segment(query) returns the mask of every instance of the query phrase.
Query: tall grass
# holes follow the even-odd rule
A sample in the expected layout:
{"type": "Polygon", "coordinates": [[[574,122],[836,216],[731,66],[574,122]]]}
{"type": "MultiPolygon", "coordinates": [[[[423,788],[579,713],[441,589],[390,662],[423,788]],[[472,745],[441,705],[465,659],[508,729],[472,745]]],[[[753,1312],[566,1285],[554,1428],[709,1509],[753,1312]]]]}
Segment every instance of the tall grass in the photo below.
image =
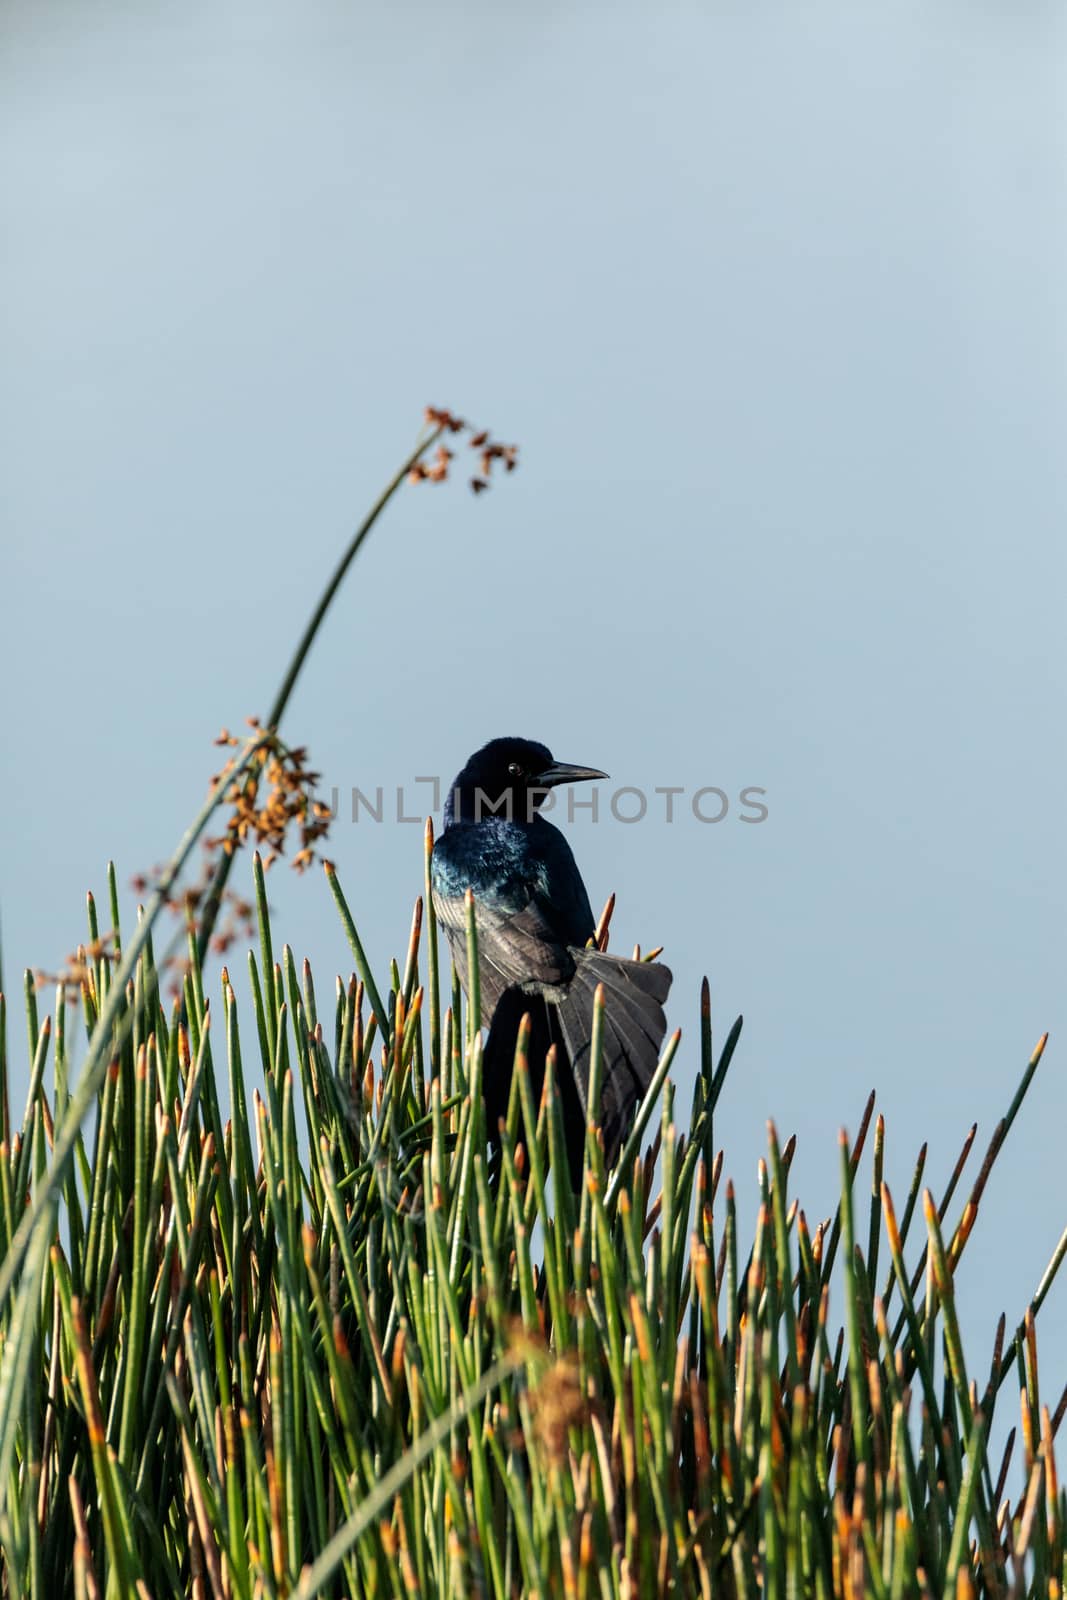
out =
{"type": "Polygon", "coordinates": [[[1053,1596],[1063,1592],[1065,1513],[1053,1446],[1067,1396],[1051,1407],[1039,1384],[1035,1317],[1067,1247],[1066,1232],[1016,1329],[997,1328],[989,1370],[967,1371],[953,1293],[953,1276],[974,1232],[987,1179],[1036,1071],[1044,1040],[1028,1061],[976,1176],[963,1185],[974,1133],[944,1186],[928,1186],[923,1152],[900,1207],[882,1181],[886,1133],[870,1102],[854,1141],[841,1140],[839,1210],[813,1231],[787,1189],[793,1149],[770,1129],[754,1238],[744,1241],[712,1125],[741,1026],[715,1046],[707,984],[701,995],[693,1102],[679,1108],[671,1073],[681,1057],[673,1035],[617,1170],[606,1172],[595,1127],[588,1128],[581,1190],[570,1192],[559,1096],[551,1071],[536,1105],[521,1041],[499,1164],[487,1163],[480,1032],[439,958],[430,898],[417,905],[406,960],[375,979],[334,867],[325,868],[356,971],[326,997],[272,930],[260,856],[251,865],[258,940],[241,975],[204,966],[231,854],[224,851],[188,935],[187,967],[173,1002],[152,932],[190,846],[228,794],[246,819],[281,712],[246,747],[186,837],[134,931],[120,935],[116,874],[108,873],[109,941],[91,900],[87,943],[42,1018],[32,978],[24,989],[29,1092],[18,1127],[8,1106],[8,1019],[0,1016],[0,1586],[8,1597],[505,1596],[1053,1596]],[[986,1446],[998,1408],[1019,1398],[1020,1422],[1001,1461],[986,1446]]]}

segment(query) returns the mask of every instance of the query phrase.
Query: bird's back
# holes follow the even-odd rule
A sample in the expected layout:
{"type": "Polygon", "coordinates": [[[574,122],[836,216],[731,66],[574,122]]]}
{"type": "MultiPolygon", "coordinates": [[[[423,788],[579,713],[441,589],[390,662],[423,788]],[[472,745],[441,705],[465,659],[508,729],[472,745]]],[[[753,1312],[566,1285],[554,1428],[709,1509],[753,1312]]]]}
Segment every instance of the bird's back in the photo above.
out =
{"type": "Polygon", "coordinates": [[[448,826],[435,845],[430,868],[435,911],[448,936],[452,957],[467,987],[465,893],[473,890],[479,939],[482,1019],[488,1023],[502,990],[512,985],[555,985],[566,981],[575,969],[570,949],[584,946],[595,930],[587,892],[566,838],[551,824],[536,816],[530,823],[494,818],[448,826]]]}

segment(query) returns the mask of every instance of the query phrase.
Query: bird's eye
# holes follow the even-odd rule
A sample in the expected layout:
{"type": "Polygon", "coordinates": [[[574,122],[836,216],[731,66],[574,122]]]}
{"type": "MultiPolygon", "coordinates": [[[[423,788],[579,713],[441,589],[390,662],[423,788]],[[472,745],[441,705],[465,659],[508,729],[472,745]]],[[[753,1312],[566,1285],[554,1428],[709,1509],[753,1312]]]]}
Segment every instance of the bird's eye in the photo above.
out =
{"type": "Polygon", "coordinates": [[[511,763],[508,767],[508,775],[513,779],[519,779],[522,775],[522,769],[520,765],[516,763],[511,763]]]}

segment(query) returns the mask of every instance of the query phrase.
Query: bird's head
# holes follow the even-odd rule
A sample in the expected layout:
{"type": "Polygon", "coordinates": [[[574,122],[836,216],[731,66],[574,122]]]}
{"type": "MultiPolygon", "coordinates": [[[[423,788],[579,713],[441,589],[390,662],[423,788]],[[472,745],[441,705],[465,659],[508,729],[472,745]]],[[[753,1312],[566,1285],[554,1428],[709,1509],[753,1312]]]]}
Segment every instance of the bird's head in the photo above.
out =
{"type": "Polygon", "coordinates": [[[454,781],[445,803],[444,823],[480,821],[496,816],[516,821],[531,821],[551,787],[573,781],[603,778],[608,775],[598,770],[556,761],[546,746],[537,742],[516,738],[499,738],[491,741],[472,755],[454,781]]]}

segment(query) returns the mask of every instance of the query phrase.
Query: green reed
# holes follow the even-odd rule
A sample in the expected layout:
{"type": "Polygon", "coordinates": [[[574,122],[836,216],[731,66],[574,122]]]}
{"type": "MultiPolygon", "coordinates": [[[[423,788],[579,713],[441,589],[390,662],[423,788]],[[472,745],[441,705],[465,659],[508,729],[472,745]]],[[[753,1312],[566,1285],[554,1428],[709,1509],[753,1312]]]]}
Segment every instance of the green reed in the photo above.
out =
{"type": "MultiPolygon", "coordinates": [[[[740,1036],[740,1018],[717,1048],[705,981],[691,1050],[673,1035],[614,1172],[590,1124],[579,1193],[569,1188],[561,1101],[551,1062],[537,1103],[522,1037],[498,1159],[488,1159],[478,1013],[441,968],[432,902],[418,903],[404,962],[375,977],[335,868],[325,867],[355,971],[328,996],[273,936],[259,854],[250,869],[258,938],[243,975],[206,965],[233,857],[223,851],[190,926],[179,994],[152,940],[181,869],[227,792],[215,786],[127,936],[120,936],[116,873],[108,869],[109,941],[90,896],[87,939],[42,1018],[32,977],[24,986],[26,1103],[10,1105],[9,1007],[0,999],[0,1593],[12,1600],[354,1596],[777,1597],[1057,1596],[1063,1594],[1065,1512],[1053,1445],[1067,1402],[1040,1390],[1035,1319],[1067,1249],[1067,1231],[1014,1329],[1001,1318],[988,1371],[968,1372],[954,1298],[954,1274],[975,1230],[988,1178],[1042,1057],[1040,1041],[972,1179],[973,1127],[944,1186],[931,1188],[923,1145],[900,1211],[883,1180],[888,1133],[870,1098],[854,1141],[842,1136],[837,1214],[813,1230],[788,1188],[793,1149],[770,1126],[753,1239],[744,1241],[713,1118],[740,1036]],[[988,1455],[994,1419],[1018,1395],[1020,1421],[999,1461],[988,1455]],[[689,1108],[677,1105],[676,1068],[696,1077],[689,1108]]],[[[267,726],[247,739],[228,776],[245,817],[279,747],[276,727],[313,638],[358,547],[405,475],[443,476],[417,464],[450,423],[434,413],[430,432],[353,537],[283,677],[267,726]]],[[[467,921],[472,973],[478,945],[472,905],[467,921]]]]}

